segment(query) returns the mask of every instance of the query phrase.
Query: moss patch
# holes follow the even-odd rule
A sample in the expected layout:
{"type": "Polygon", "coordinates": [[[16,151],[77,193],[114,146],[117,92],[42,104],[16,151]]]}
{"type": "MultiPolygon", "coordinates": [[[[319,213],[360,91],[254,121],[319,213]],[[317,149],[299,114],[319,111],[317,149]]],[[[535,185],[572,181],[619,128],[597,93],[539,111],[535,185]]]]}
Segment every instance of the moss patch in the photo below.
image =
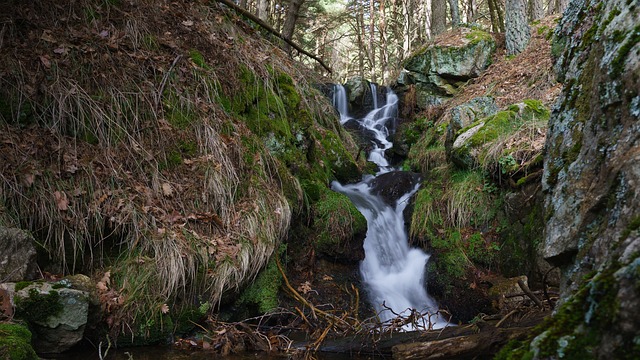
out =
{"type": "Polygon", "coordinates": [[[26,327],[16,324],[0,323],[0,359],[7,360],[35,360],[39,359],[31,345],[32,334],[26,327]]]}
{"type": "Polygon", "coordinates": [[[63,311],[63,306],[60,300],[60,294],[56,291],[51,291],[46,294],[41,294],[37,289],[33,288],[28,291],[28,297],[24,298],[20,297],[16,297],[16,317],[23,319],[29,322],[46,322],[51,316],[55,316],[59,314],[63,311]]]}

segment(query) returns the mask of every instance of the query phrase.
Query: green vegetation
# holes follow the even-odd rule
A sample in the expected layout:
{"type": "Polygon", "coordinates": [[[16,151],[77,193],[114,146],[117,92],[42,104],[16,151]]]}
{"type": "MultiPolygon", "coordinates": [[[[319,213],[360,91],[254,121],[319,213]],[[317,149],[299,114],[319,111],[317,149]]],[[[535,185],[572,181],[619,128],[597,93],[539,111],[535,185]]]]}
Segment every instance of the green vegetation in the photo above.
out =
{"type": "Polygon", "coordinates": [[[37,360],[39,359],[31,345],[32,334],[24,325],[5,323],[0,323],[0,359],[5,360],[37,360]]]}
{"type": "Polygon", "coordinates": [[[45,294],[41,294],[39,290],[33,288],[28,291],[28,298],[16,297],[15,301],[16,307],[16,317],[23,319],[28,322],[46,322],[51,316],[55,316],[59,314],[63,311],[63,305],[60,301],[60,296],[58,292],[53,290],[45,294]]]}
{"type": "Polygon", "coordinates": [[[325,188],[319,200],[314,207],[314,217],[315,221],[313,227],[316,231],[314,238],[316,250],[327,255],[332,255],[350,250],[346,247],[353,235],[358,233],[362,234],[366,233],[367,227],[367,223],[365,218],[345,195],[335,192],[325,188]]]}
{"type": "Polygon", "coordinates": [[[279,270],[276,262],[276,258],[282,256],[286,250],[286,246],[282,245],[278,251],[278,254],[274,254],[269,261],[265,269],[261,271],[257,277],[242,293],[239,299],[236,303],[237,307],[245,307],[245,310],[235,314],[234,317],[238,319],[242,319],[257,315],[264,314],[276,309],[279,305],[279,291],[283,281],[282,275],[279,270]]]}

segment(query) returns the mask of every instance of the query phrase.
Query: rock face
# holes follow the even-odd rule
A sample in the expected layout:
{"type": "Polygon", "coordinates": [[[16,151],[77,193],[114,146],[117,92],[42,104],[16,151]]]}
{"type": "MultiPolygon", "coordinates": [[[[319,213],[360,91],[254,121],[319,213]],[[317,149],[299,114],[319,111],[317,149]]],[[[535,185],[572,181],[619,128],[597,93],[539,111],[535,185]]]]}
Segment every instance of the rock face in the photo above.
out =
{"type": "MultiPolygon", "coordinates": [[[[372,94],[372,83],[365,79],[356,77],[348,80],[344,85],[347,92],[347,97],[349,104],[349,114],[355,118],[362,118],[372,110],[374,109],[374,102],[372,94]]],[[[375,97],[379,105],[382,105],[385,99],[385,88],[374,84],[376,93],[375,97]]]]}
{"type": "Polygon", "coordinates": [[[72,282],[63,280],[57,283],[46,283],[36,282],[16,291],[16,286],[23,283],[10,283],[0,284],[0,289],[9,294],[16,309],[15,317],[27,321],[33,334],[33,345],[38,353],[58,353],[66,351],[82,340],[88,316],[89,302],[88,292],[68,288],[72,282]]]}
{"type": "Polygon", "coordinates": [[[372,193],[379,196],[390,206],[395,207],[398,199],[412,190],[413,190],[420,180],[419,174],[403,171],[393,171],[377,176],[370,184],[372,193]]]}
{"type": "Polygon", "coordinates": [[[4,281],[6,282],[28,280],[34,279],[37,271],[36,257],[36,253],[33,236],[29,233],[20,229],[0,227],[0,282],[4,281]]]}
{"type": "Polygon", "coordinates": [[[469,80],[476,77],[490,65],[492,56],[496,47],[495,41],[488,33],[478,30],[466,28],[459,28],[456,35],[447,34],[448,42],[439,43],[438,41],[428,46],[409,58],[404,65],[404,69],[397,80],[398,84],[407,86],[415,83],[416,91],[416,105],[421,108],[425,108],[431,105],[439,105],[457,93],[459,88],[469,80]]]}
{"type": "Polygon", "coordinates": [[[546,145],[547,156],[543,176],[547,223],[543,250],[546,259],[562,269],[561,307],[556,312],[554,323],[534,340],[531,350],[540,358],[629,358],[640,352],[640,258],[640,149],[640,35],[640,13],[635,2],[623,0],[595,1],[574,0],[570,3],[556,32],[555,49],[561,52],[556,64],[558,75],[565,85],[551,120],[546,145]]]}

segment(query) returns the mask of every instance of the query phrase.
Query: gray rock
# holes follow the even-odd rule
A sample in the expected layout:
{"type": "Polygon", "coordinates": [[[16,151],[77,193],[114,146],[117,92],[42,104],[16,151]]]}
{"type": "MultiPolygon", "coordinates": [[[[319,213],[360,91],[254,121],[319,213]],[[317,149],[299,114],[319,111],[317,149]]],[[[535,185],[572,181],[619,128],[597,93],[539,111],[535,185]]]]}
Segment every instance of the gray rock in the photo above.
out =
{"type": "Polygon", "coordinates": [[[450,44],[433,44],[415,54],[406,60],[404,68],[397,81],[398,84],[406,86],[410,84],[415,84],[418,91],[417,102],[418,107],[425,108],[429,106],[438,105],[454,96],[468,80],[477,77],[490,65],[492,56],[495,51],[496,45],[495,41],[488,33],[467,28],[460,28],[457,42],[450,44]]]}
{"type": "Polygon", "coordinates": [[[65,287],[70,285],[69,281],[63,280],[57,283],[36,282],[16,292],[14,283],[0,284],[0,288],[9,294],[11,302],[17,307],[16,317],[23,316],[33,334],[33,345],[38,353],[60,353],[69,349],[82,340],[88,317],[89,301],[89,296],[87,292],[65,287]],[[35,300],[37,306],[38,301],[44,302],[46,297],[54,292],[58,293],[57,302],[61,307],[60,311],[52,311],[51,315],[33,319],[32,314],[37,312],[31,309],[35,300]],[[33,296],[39,297],[34,300],[33,296]]]}
{"type": "MultiPolygon", "coordinates": [[[[557,75],[565,84],[551,119],[545,147],[546,155],[543,182],[547,218],[543,248],[544,256],[561,270],[562,283],[560,303],[584,314],[574,318],[580,321],[564,324],[538,336],[531,348],[548,351],[578,349],[571,343],[585,337],[585,329],[589,331],[590,357],[595,358],[621,358],[630,356],[626,349],[637,349],[637,340],[640,335],[640,320],[638,311],[640,292],[639,252],[640,206],[640,129],[636,112],[640,91],[640,47],[638,27],[640,16],[636,2],[623,0],[595,1],[574,0],[570,4],[557,28],[553,48],[561,51],[556,62],[557,75]],[[559,337],[567,346],[560,347],[559,337]],[[605,311],[604,317],[596,318],[605,311]]],[[[576,354],[565,353],[565,358],[573,358],[576,354]]]]}
{"type": "Polygon", "coordinates": [[[489,97],[478,97],[467,102],[452,108],[449,114],[450,121],[447,127],[445,143],[445,147],[450,153],[458,131],[466,127],[483,118],[494,115],[499,110],[493,98],[489,97]]]}
{"type": "Polygon", "coordinates": [[[36,252],[34,245],[35,241],[33,237],[29,232],[14,228],[0,227],[0,282],[6,282],[28,280],[34,279],[37,273],[36,252]]]}

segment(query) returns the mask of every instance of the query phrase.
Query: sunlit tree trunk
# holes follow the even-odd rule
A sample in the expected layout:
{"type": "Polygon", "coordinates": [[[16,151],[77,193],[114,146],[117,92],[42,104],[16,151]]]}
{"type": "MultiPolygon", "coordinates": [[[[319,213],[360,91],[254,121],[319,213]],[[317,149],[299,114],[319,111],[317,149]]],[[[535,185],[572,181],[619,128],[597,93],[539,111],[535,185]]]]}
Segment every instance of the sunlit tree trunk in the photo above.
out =
{"type": "Polygon", "coordinates": [[[363,39],[364,35],[364,27],[365,29],[364,20],[364,13],[363,6],[358,3],[356,9],[356,13],[357,27],[356,31],[358,47],[358,52],[359,76],[364,79],[364,48],[365,48],[363,39]]]}
{"type": "Polygon", "coordinates": [[[432,0],[431,7],[431,35],[435,36],[445,31],[446,29],[446,4],[445,0],[432,0]]]}
{"type": "Polygon", "coordinates": [[[375,43],[375,0],[369,0],[369,39],[368,54],[370,66],[370,77],[371,81],[376,82],[376,53],[374,45],[375,43]]]}
{"type": "Polygon", "coordinates": [[[258,9],[257,16],[262,20],[268,23],[268,9],[269,1],[267,0],[259,0],[258,5],[258,9]]]}
{"type": "Polygon", "coordinates": [[[460,25],[460,13],[459,9],[458,0],[448,0],[451,16],[452,21],[451,23],[452,27],[456,27],[460,25]]]}
{"type": "Polygon", "coordinates": [[[527,21],[526,0],[506,0],[505,12],[506,16],[505,27],[506,25],[505,40],[507,55],[514,55],[523,51],[526,47],[530,39],[530,29],[527,21]]]}
{"type": "Polygon", "coordinates": [[[402,9],[403,17],[405,20],[403,28],[403,44],[402,48],[403,58],[406,58],[411,52],[412,27],[413,0],[404,0],[402,9]]]}
{"type": "Polygon", "coordinates": [[[239,2],[239,6],[246,9],[247,7],[247,0],[240,0],[239,2]]]}
{"type": "Polygon", "coordinates": [[[380,55],[379,59],[380,69],[380,82],[384,84],[385,80],[385,75],[387,68],[387,53],[386,24],[386,20],[387,16],[386,11],[386,0],[380,0],[379,9],[379,32],[380,44],[379,49],[380,55]]]}
{"type": "Polygon", "coordinates": [[[543,16],[544,18],[544,13],[543,0],[529,0],[528,14],[529,18],[529,23],[542,18],[543,16]]]}

